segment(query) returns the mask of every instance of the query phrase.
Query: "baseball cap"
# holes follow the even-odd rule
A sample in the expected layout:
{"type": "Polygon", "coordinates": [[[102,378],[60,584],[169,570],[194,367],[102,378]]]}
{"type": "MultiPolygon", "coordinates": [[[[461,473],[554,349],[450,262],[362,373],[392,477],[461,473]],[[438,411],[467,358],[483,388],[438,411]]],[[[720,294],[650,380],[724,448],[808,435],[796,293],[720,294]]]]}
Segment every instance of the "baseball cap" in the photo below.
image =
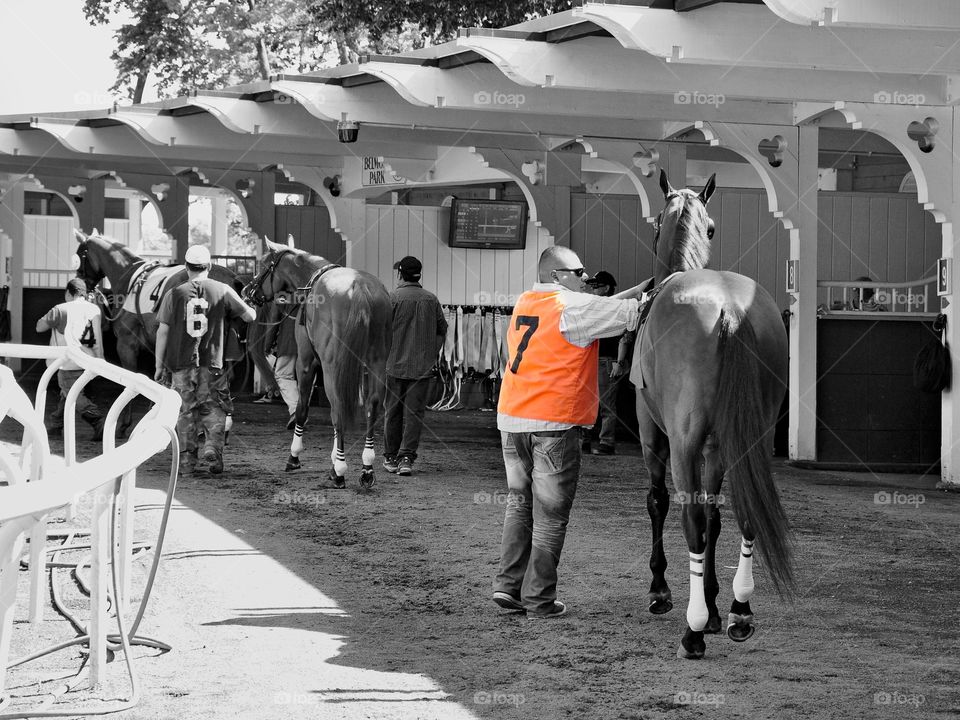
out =
{"type": "Polygon", "coordinates": [[[211,262],[211,256],[208,248],[204,245],[192,245],[187,250],[184,259],[186,264],[193,266],[208,266],[211,262]]]}
{"type": "Polygon", "coordinates": [[[406,256],[398,261],[393,266],[395,270],[399,270],[405,275],[413,277],[419,277],[422,271],[422,264],[415,256],[406,256]]]}
{"type": "Polygon", "coordinates": [[[607,285],[614,289],[617,285],[616,280],[612,274],[604,270],[601,270],[586,283],[594,286],[603,285],[607,285]]]}

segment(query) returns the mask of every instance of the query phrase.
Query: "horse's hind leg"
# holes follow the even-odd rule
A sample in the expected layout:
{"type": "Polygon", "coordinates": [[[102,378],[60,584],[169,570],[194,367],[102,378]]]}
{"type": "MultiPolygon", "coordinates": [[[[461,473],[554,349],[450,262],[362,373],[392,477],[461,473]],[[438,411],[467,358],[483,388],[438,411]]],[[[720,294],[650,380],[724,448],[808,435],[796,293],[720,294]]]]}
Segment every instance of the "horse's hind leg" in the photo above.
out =
{"type": "Polygon", "coordinates": [[[368,379],[367,398],[367,417],[365,443],[362,455],[363,468],[360,478],[360,484],[362,488],[369,488],[373,485],[375,477],[373,467],[376,457],[374,442],[376,429],[380,421],[381,399],[381,382],[371,372],[368,379]]]}
{"type": "Polygon", "coordinates": [[[672,595],[665,577],[667,562],[663,547],[663,530],[670,503],[670,497],[666,484],[666,464],[669,459],[669,446],[667,437],[651,419],[642,405],[638,403],[638,419],[645,463],[651,478],[651,483],[647,498],[647,508],[651,521],[652,541],[649,565],[653,576],[648,596],[648,609],[653,614],[665,614],[673,608],[672,595]]]}
{"type": "Polygon", "coordinates": [[[727,634],[729,638],[737,642],[742,642],[750,638],[754,633],[753,614],[749,601],[753,594],[754,584],[752,572],[753,536],[748,527],[742,528],[741,551],[737,570],[733,582],[734,598],[728,618],[727,634]]]}
{"type": "Polygon", "coordinates": [[[677,652],[678,657],[685,659],[701,659],[705,651],[704,633],[709,617],[704,591],[704,576],[706,541],[706,515],[698,480],[699,443],[694,451],[689,441],[683,446],[673,448],[671,467],[674,483],[680,494],[683,529],[688,546],[690,565],[690,593],[686,616],[688,626],[677,652]]]}
{"type": "Polygon", "coordinates": [[[722,626],[716,601],[719,592],[719,584],[715,566],[716,546],[721,528],[721,519],[719,507],[720,489],[724,478],[719,456],[719,449],[715,436],[712,434],[707,436],[703,451],[704,467],[702,478],[704,510],[706,517],[706,549],[704,561],[704,593],[709,616],[704,632],[710,634],[720,633],[722,626]]]}
{"type": "Polygon", "coordinates": [[[338,421],[334,421],[334,438],[333,447],[331,451],[331,457],[332,467],[330,471],[330,478],[335,488],[342,489],[346,486],[345,476],[348,468],[345,458],[344,443],[344,439],[342,429],[338,421]]]}
{"type": "Polygon", "coordinates": [[[316,375],[321,366],[313,354],[311,348],[309,357],[298,357],[298,385],[299,395],[297,407],[295,414],[295,426],[290,448],[290,452],[285,469],[288,471],[302,468],[299,457],[304,448],[303,435],[309,412],[309,402],[311,397],[316,375]]]}

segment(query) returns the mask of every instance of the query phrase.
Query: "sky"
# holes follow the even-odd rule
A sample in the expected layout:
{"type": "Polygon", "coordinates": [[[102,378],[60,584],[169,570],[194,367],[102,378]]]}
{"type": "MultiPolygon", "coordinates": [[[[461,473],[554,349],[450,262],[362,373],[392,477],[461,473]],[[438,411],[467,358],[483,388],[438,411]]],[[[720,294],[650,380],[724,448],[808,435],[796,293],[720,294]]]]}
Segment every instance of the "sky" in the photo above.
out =
{"type": "Polygon", "coordinates": [[[82,13],[83,0],[0,0],[0,115],[74,110],[88,108],[105,108],[113,104],[114,96],[108,91],[114,80],[114,68],[109,56],[114,47],[113,30],[107,26],[91,27],[82,13]]]}

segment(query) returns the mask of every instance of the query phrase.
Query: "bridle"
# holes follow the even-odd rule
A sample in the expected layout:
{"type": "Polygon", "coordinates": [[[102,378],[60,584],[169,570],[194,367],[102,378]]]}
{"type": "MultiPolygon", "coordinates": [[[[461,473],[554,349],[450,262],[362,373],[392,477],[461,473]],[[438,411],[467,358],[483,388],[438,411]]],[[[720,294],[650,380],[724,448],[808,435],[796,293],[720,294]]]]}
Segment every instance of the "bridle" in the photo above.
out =
{"type": "Polygon", "coordinates": [[[713,220],[706,211],[706,206],[697,194],[687,193],[677,190],[665,196],[664,206],[658,215],[654,222],[654,230],[653,253],[655,258],[657,256],[659,240],[662,227],[663,216],[672,199],[679,197],[684,198],[688,197],[700,201],[704,208],[707,220],[707,238],[711,240],[715,232],[715,224],[713,220]]]}
{"type": "MultiPolygon", "coordinates": [[[[283,257],[294,252],[289,249],[284,249],[275,255],[253,280],[242,289],[243,298],[258,308],[268,301],[263,291],[263,285],[274,273],[283,257]]],[[[306,285],[295,290],[290,299],[282,299],[276,295],[274,301],[280,304],[288,304],[292,307],[279,322],[294,314],[317,280],[327,271],[341,266],[335,263],[328,263],[315,271],[306,285]]]]}
{"type": "Polygon", "coordinates": [[[91,281],[88,272],[88,261],[89,251],[88,240],[85,240],[78,244],[76,254],[79,259],[79,266],[77,270],[76,276],[81,279],[87,284],[89,293],[93,293],[97,300],[98,304],[102,307],[104,316],[108,322],[113,323],[119,318],[123,308],[122,302],[115,315],[111,316],[109,310],[112,306],[111,302],[99,287],[98,282],[105,276],[101,274],[99,279],[91,281]]]}
{"type": "Polygon", "coordinates": [[[243,298],[255,306],[260,307],[268,301],[263,291],[263,283],[273,275],[281,259],[288,254],[292,254],[292,251],[285,249],[275,255],[267,265],[242,289],[241,293],[243,298]]]}

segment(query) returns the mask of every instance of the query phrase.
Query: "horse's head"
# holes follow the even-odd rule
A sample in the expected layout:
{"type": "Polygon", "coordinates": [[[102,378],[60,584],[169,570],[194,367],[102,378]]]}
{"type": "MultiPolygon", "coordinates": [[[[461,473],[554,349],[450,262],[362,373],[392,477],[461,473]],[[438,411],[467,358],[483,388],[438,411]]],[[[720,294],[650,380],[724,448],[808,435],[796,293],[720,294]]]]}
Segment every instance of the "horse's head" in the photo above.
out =
{"type": "Polygon", "coordinates": [[[705,267],[709,260],[710,242],[714,233],[714,223],[707,213],[706,205],[716,188],[715,174],[710,177],[700,193],[685,189],[675,190],[670,184],[665,172],[661,169],[660,184],[666,203],[655,224],[654,253],[657,259],[657,278],[661,279],[669,273],[705,267]]]}
{"type": "Polygon", "coordinates": [[[77,260],[75,261],[76,277],[84,279],[88,290],[93,290],[107,274],[101,264],[99,254],[96,250],[97,242],[103,240],[96,229],[89,237],[77,228],[74,232],[78,243],[76,254],[77,260]]]}
{"type": "Polygon", "coordinates": [[[283,295],[294,289],[287,274],[281,267],[281,263],[285,258],[295,255],[296,251],[293,247],[292,242],[288,245],[274,243],[265,238],[266,253],[260,260],[261,271],[242,289],[242,295],[245,300],[258,307],[283,295]]]}

